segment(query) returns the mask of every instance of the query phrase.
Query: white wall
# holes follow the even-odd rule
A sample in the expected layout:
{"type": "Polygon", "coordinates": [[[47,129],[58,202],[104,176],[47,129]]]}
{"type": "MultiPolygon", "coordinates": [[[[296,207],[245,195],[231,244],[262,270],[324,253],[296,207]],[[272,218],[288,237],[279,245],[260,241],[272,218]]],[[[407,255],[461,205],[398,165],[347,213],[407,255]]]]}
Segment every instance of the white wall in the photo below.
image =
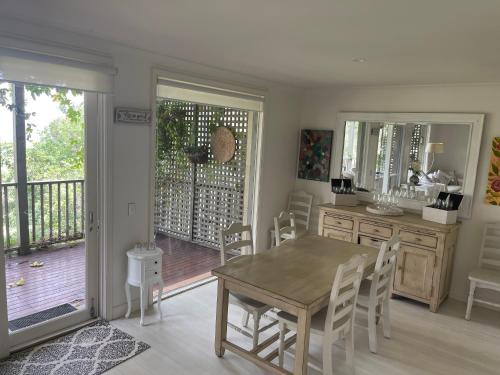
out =
{"type": "MultiPolygon", "coordinates": [[[[207,79],[217,80],[227,83],[266,90],[263,136],[263,154],[260,191],[260,202],[258,214],[258,225],[255,231],[257,238],[256,248],[266,248],[268,230],[272,225],[272,217],[286,205],[286,198],[294,183],[295,175],[296,131],[298,126],[300,91],[283,85],[183,61],[162,55],[128,47],[105,41],[43,27],[4,20],[0,23],[0,32],[22,35],[39,40],[65,43],[73,47],[89,49],[111,55],[118,70],[118,74],[115,80],[114,105],[141,108],[151,108],[151,80],[153,67],[164,67],[165,69],[207,79]]],[[[113,318],[123,314],[125,310],[125,296],[123,287],[126,275],[126,251],[138,241],[147,239],[148,233],[147,225],[149,212],[148,205],[150,183],[149,179],[151,142],[149,127],[110,124],[113,136],[112,147],[113,184],[112,223],[111,233],[113,246],[112,291],[113,318]],[[135,216],[127,216],[127,202],[135,202],[137,207],[135,216]]]]}
{"type": "MultiPolygon", "coordinates": [[[[468,272],[477,265],[482,227],[485,222],[500,221],[500,208],[483,204],[490,150],[489,145],[493,136],[500,136],[500,85],[434,85],[429,86],[344,88],[332,88],[307,90],[302,101],[301,127],[338,129],[337,114],[341,111],[390,112],[452,112],[485,113],[486,117],[476,181],[472,218],[462,223],[455,260],[451,290],[451,296],[464,301],[468,289],[467,276],[468,272]]],[[[318,203],[328,201],[329,184],[296,179],[296,189],[303,189],[316,195],[318,203]]],[[[333,162],[340,164],[341,150],[334,150],[333,162]]],[[[315,225],[317,225],[317,212],[314,212],[315,225]]]]}

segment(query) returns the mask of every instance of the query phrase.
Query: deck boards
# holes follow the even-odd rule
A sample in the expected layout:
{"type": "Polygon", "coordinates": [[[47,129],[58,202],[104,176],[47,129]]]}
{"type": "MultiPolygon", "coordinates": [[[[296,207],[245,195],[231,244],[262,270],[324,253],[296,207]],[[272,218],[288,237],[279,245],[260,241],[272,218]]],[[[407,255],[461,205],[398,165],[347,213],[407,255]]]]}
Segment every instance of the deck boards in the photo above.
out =
{"type": "MultiPolygon", "coordinates": [[[[85,252],[84,243],[82,242],[72,247],[63,247],[58,249],[33,251],[31,255],[12,257],[6,256],[6,278],[7,284],[15,282],[23,276],[27,282],[24,286],[13,288],[7,288],[8,314],[9,321],[15,319],[66,303],[71,303],[82,306],[85,294],[85,252]],[[29,265],[34,261],[44,262],[44,266],[39,268],[33,268],[29,265]]],[[[182,287],[210,276],[210,270],[220,265],[220,255],[219,251],[196,244],[168,237],[164,235],[157,235],[157,245],[164,250],[163,261],[163,275],[165,286],[164,291],[167,292],[182,287]]]]}

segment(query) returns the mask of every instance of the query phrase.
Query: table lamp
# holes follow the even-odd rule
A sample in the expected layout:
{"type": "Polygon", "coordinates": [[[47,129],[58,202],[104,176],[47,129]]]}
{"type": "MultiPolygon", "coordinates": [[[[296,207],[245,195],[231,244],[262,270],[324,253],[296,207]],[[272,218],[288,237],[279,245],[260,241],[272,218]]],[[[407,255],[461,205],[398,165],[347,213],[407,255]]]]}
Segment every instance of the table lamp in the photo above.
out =
{"type": "Polygon", "coordinates": [[[444,143],[433,143],[429,142],[426,146],[425,151],[428,154],[432,154],[432,157],[430,167],[427,173],[431,173],[435,158],[435,154],[443,154],[444,152],[444,143]]]}

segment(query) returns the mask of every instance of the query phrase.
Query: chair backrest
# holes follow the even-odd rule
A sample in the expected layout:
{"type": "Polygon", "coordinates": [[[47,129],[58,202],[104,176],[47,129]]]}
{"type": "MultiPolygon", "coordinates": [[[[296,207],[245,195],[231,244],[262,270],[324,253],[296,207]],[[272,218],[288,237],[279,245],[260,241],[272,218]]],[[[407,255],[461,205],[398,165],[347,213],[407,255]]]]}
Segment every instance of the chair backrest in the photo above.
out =
{"type": "Polygon", "coordinates": [[[289,194],[288,206],[287,210],[295,214],[295,221],[297,226],[301,226],[308,230],[310,221],[311,211],[313,199],[313,195],[302,191],[296,191],[289,194]]]}
{"type": "Polygon", "coordinates": [[[500,223],[487,223],[484,228],[479,262],[480,267],[493,269],[500,270],[500,223]]]}
{"type": "Polygon", "coordinates": [[[332,334],[336,331],[338,332],[342,331],[345,333],[349,332],[349,329],[353,329],[355,309],[360,285],[363,275],[366,257],[360,255],[356,255],[347,262],[338,267],[333,284],[329,302],[325,324],[325,335],[332,334]]]}
{"type": "Polygon", "coordinates": [[[398,235],[394,235],[389,240],[382,242],[375,266],[370,289],[370,299],[376,300],[384,298],[389,298],[393,282],[396,259],[396,257],[400,247],[400,239],[398,235]]]}
{"type": "Polygon", "coordinates": [[[295,216],[293,212],[284,211],[279,214],[279,216],[274,218],[275,236],[276,246],[280,246],[284,240],[292,239],[296,239],[296,231],[295,216]]]}
{"type": "Polygon", "coordinates": [[[221,264],[224,265],[228,260],[228,255],[251,255],[254,251],[253,246],[251,225],[244,225],[241,223],[233,223],[226,229],[222,229],[220,233],[221,257],[221,264]]]}

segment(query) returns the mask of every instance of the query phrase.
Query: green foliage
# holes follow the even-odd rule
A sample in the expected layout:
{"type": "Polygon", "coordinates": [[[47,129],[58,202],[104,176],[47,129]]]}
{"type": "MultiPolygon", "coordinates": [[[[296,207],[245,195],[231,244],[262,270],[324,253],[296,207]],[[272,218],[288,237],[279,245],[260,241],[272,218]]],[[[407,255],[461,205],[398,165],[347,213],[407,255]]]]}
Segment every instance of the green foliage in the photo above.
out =
{"type": "Polygon", "coordinates": [[[157,147],[157,154],[158,160],[165,160],[172,156],[177,150],[177,154],[185,148],[192,141],[191,136],[193,124],[194,123],[187,118],[187,110],[183,108],[182,104],[178,102],[168,101],[162,101],[158,103],[157,118],[158,123],[157,132],[157,138],[158,142],[157,147]]]}

